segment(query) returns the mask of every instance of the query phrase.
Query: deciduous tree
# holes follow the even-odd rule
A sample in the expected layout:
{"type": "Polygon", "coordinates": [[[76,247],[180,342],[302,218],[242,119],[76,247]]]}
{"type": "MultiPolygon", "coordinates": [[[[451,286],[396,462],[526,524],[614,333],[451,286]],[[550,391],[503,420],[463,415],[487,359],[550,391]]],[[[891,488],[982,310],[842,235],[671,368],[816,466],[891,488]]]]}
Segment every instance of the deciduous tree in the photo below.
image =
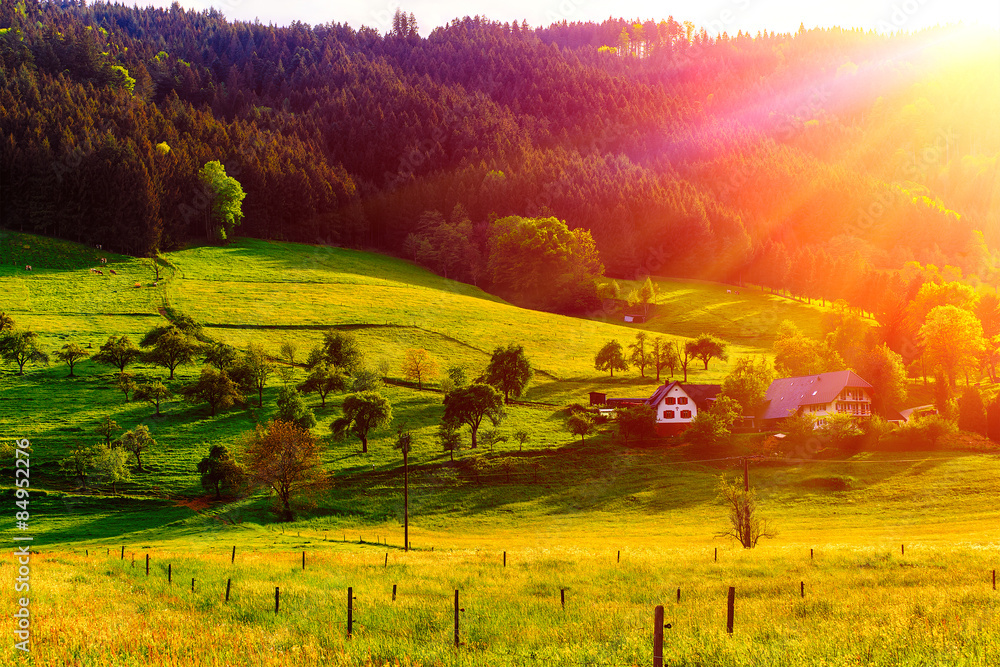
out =
{"type": "Polygon", "coordinates": [[[206,235],[209,240],[226,241],[232,234],[235,227],[241,224],[243,218],[242,203],[246,195],[241,185],[235,178],[228,176],[221,162],[215,160],[207,163],[198,171],[198,176],[210,199],[210,206],[206,211],[206,235]]]}
{"type": "Polygon", "coordinates": [[[585,436],[590,435],[594,429],[594,423],[592,417],[585,413],[578,413],[570,416],[567,420],[566,425],[568,430],[581,438],[581,444],[585,444],[585,436]]]}
{"type": "Polygon", "coordinates": [[[523,346],[511,343],[506,348],[497,346],[494,350],[484,374],[486,383],[491,385],[503,393],[505,403],[509,404],[511,395],[519,397],[523,394],[533,375],[533,369],[524,351],[523,346]]]}
{"type": "Polygon", "coordinates": [[[758,500],[755,488],[746,489],[743,483],[738,480],[730,480],[721,475],[718,486],[718,496],[728,509],[729,515],[729,530],[718,533],[718,537],[730,537],[736,540],[745,548],[753,548],[761,538],[774,538],[777,534],[758,513],[758,500]]]}
{"type": "Polygon", "coordinates": [[[339,439],[345,438],[349,433],[354,435],[362,442],[362,453],[368,453],[368,438],[371,432],[388,425],[392,420],[392,406],[388,399],[377,392],[371,391],[349,394],[345,399],[342,407],[344,415],[332,422],[331,427],[335,437],[339,439]]]}
{"type": "Polygon", "coordinates": [[[282,386],[277,401],[278,410],[275,418],[281,421],[292,423],[301,428],[310,429],[317,424],[314,414],[306,405],[298,391],[294,387],[282,386]]]}
{"type": "Polygon", "coordinates": [[[93,360],[100,363],[117,367],[120,373],[124,371],[127,366],[139,360],[142,354],[141,350],[125,335],[118,337],[112,336],[100,347],[100,351],[93,356],[93,360]]]}
{"type": "Polygon", "coordinates": [[[75,363],[91,355],[86,350],[75,343],[68,343],[55,353],[56,357],[68,365],[69,369],[69,377],[74,377],[74,369],[75,363]]]}
{"type": "Polygon", "coordinates": [[[349,384],[349,378],[325,361],[321,361],[311,368],[305,381],[299,385],[298,390],[304,393],[318,393],[321,397],[321,407],[325,407],[325,397],[332,392],[342,392],[347,391],[349,384]]]}
{"type": "Polygon", "coordinates": [[[273,420],[266,426],[258,425],[255,431],[249,436],[245,451],[246,470],[255,483],[269,487],[275,494],[279,507],[279,514],[284,521],[292,521],[294,517],[292,506],[293,498],[301,493],[321,489],[327,484],[327,476],[321,465],[320,456],[321,450],[317,441],[309,431],[287,422],[273,420]]]}
{"type": "Polygon", "coordinates": [[[169,369],[169,379],[173,380],[175,369],[181,365],[192,363],[199,350],[199,344],[189,336],[176,327],[170,327],[168,330],[159,335],[152,341],[145,339],[141,342],[151,348],[144,356],[146,361],[169,369]]]}
{"type": "Polygon", "coordinates": [[[243,488],[247,480],[246,472],[232,456],[226,447],[221,445],[216,445],[211,447],[208,455],[199,462],[197,469],[201,477],[201,484],[206,491],[214,491],[216,500],[221,500],[223,489],[231,493],[237,493],[243,488]]]}
{"type": "Polygon", "coordinates": [[[733,369],[723,381],[721,394],[734,400],[739,404],[742,415],[755,416],[763,404],[767,390],[773,380],[773,372],[770,362],[762,354],[759,358],[752,356],[742,356],[737,358],[733,369]]]}
{"type": "Polygon", "coordinates": [[[155,405],[156,411],[156,415],[160,416],[160,406],[162,401],[169,400],[173,395],[172,391],[161,382],[156,381],[140,384],[136,386],[133,396],[134,400],[148,402],[155,405]]]}
{"type": "Polygon", "coordinates": [[[134,429],[125,432],[118,441],[118,444],[128,452],[132,453],[136,457],[137,463],[138,471],[143,473],[141,458],[142,454],[156,446],[157,443],[150,433],[147,426],[140,424],[134,429]]]}
{"type": "Polygon", "coordinates": [[[407,380],[415,381],[418,385],[418,389],[422,389],[422,382],[428,380],[432,379],[437,375],[438,369],[437,363],[425,349],[419,349],[411,348],[406,350],[402,366],[403,375],[407,380]]]}
{"type": "Polygon", "coordinates": [[[983,347],[983,335],[981,322],[969,311],[952,305],[936,306],[930,311],[924,324],[920,329],[920,335],[925,345],[925,353],[932,364],[942,368],[950,386],[955,387],[957,374],[975,368],[977,359],[983,347]]]}
{"type": "Polygon", "coordinates": [[[595,369],[601,371],[609,371],[612,378],[615,370],[625,371],[629,368],[628,363],[625,358],[622,346],[617,340],[611,340],[606,343],[598,352],[595,356],[595,369]]]}
{"type": "Polygon", "coordinates": [[[704,369],[707,370],[710,359],[718,359],[722,361],[728,360],[728,355],[726,351],[726,344],[721,340],[709,334],[702,334],[692,341],[688,341],[685,346],[691,357],[701,360],[704,364],[704,369]]]}
{"type": "Polygon", "coordinates": [[[640,368],[640,373],[641,377],[645,378],[644,371],[645,367],[651,363],[650,355],[646,349],[646,343],[648,339],[648,334],[641,331],[636,333],[636,342],[629,345],[631,352],[629,360],[632,365],[640,368]]]}
{"type": "Polygon", "coordinates": [[[17,375],[24,375],[24,367],[27,363],[48,364],[49,360],[48,354],[42,348],[37,333],[30,330],[15,330],[0,333],[0,356],[9,363],[17,363],[19,370],[17,375]]]}
{"type": "Polygon", "coordinates": [[[182,388],[181,392],[187,401],[193,403],[205,402],[210,406],[210,413],[213,417],[218,410],[224,410],[244,401],[242,392],[238,384],[232,380],[225,371],[217,371],[213,368],[203,368],[198,380],[182,388]]]}
{"type": "Polygon", "coordinates": [[[471,433],[471,448],[478,448],[477,433],[484,418],[488,419],[497,426],[504,417],[502,396],[493,386],[482,383],[474,383],[465,387],[455,389],[444,398],[445,412],[443,421],[454,425],[463,424],[469,426],[471,433]]]}

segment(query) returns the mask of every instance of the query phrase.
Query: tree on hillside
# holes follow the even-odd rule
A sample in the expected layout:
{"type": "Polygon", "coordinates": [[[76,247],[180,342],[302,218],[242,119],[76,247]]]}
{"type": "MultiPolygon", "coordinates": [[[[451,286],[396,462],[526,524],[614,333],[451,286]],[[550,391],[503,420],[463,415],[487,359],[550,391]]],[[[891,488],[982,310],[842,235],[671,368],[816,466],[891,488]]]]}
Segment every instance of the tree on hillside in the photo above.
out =
{"type": "Polygon", "coordinates": [[[117,484],[129,481],[131,476],[128,464],[128,452],[122,448],[100,444],[93,448],[93,467],[102,482],[109,483],[113,494],[117,494],[117,484]]]}
{"type": "Polygon", "coordinates": [[[585,444],[585,436],[590,435],[594,429],[594,422],[592,417],[585,413],[578,413],[572,415],[567,419],[566,426],[569,431],[581,438],[581,444],[585,444]]]}
{"type": "Polygon", "coordinates": [[[279,389],[279,395],[277,401],[278,410],[275,418],[281,421],[292,423],[301,428],[310,429],[317,424],[314,414],[306,405],[300,394],[294,387],[284,386],[279,389]]]}
{"type": "Polygon", "coordinates": [[[465,387],[455,389],[444,398],[445,412],[443,422],[454,425],[463,424],[469,426],[471,433],[471,448],[478,448],[477,433],[484,418],[488,419],[494,426],[498,425],[505,416],[503,409],[503,396],[491,385],[480,383],[474,383],[465,387]]]}
{"type": "Polygon", "coordinates": [[[325,361],[321,361],[311,368],[305,381],[298,386],[299,391],[307,394],[315,392],[321,396],[321,407],[325,407],[325,397],[332,392],[342,392],[347,391],[349,384],[348,377],[325,361]]]}
{"type": "Polygon", "coordinates": [[[790,377],[816,374],[845,369],[845,364],[839,355],[824,343],[809,338],[803,335],[794,323],[786,320],[780,325],[772,347],[775,355],[775,371],[781,377],[790,377]]]}
{"type": "Polygon", "coordinates": [[[119,337],[112,336],[100,347],[100,351],[93,356],[93,360],[100,363],[117,367],[122,374],[127,366],[139,360],[142,355],[141,350],[125,335],[119,337]]]}
{"type": "Polygon", "coordinates": [[[692,349],[690,345],[690,341],[686,343],[682,346],[678,340],[674,344],[676,352],[676,357],[678,361],[678,367],[683,373],[683,382],[687,383],[689,366],[694,358],[692,349]]]}
{"type": "Polygon", "coordinates": [[[235,348],[225,343],[220,342],[216,342],[204,348],[204,363],[214,366],[217,370],[222,371],[231,372],[239,360],[239,353],[235,348]]]}
{"type": "Polygon", "coordinates": [[[268,380],[274,372],[275,367],[268,357],[263,346],[255,343],[250,343],[240,359],[233,373],[233,377],[247,393],[256,393],[258,398],[258,408],[263,406],[262,394],[268,380]]]}
{"type": "Polygon", "coordinates": [[[319,350],[318,358],[311,352],[308,362],[317,362],[321,359],[325,359],[331,365],[349,375],[353,375],[356,371],[361,369],[363,364],[363,355],[360,345],[357,340],[352,334],[331,328],[324,333],[324,338],[319,350]]]}
{"type": "Polygon", "coordinates": [[[570,230],[564,222],[554,218],[525,218],[517,216],[509,216],[495,221],[492,225],[488,242],[488,273],[495,290],[528,306],[556,309],[566,313],[597,305],[596,279],[603,275],[604,269],[590,231],[580,228],[570,230]]]}
{"type": "Polygon", "coordinates": [[[432,380],[437,374],[438,370],[438,366],[436,362],[425,349],[417,349],[411,348],[406,350],[402,367],[402,371],[404,378],[411,381],[415,381],[418,385],[418,389],[422,389],[422,382],[426,380],[432,380]]]}
{"type": "Polygon", "coordinates": [[[15,322],[12,316],[7,313],[3,311],[0,311],[0,333],[7,331],[12,331],[15,327],[15,322]]]}
{"type": "Polygon", "coordinates": [[[442,422],[439,426],[436,436],[443,449],[450,454],[451,461],[454,461],[454,456],[455,452],[461,449],[461,436],[457,424],[442,422]]]}
{"type": "Polygon", "coordinates": [[[87,481],[89,473],[94,466],[95,452],[95,448],[76,445],[71,451],[69,456],[59,461],[60,469],[70,473],[79,484],[79,488],[85,492],[87,489],[87,481]]]}
{"type": "Polygon", "coordinates": [[[130,394],[136,389],[137,385],[134,374],[126,371],[123,371],[116,374],[115,379],[116,387],[125,394],[126,402],[130,402],[130,394]]]}
{"type": "Polygon", "coordinates": [[[494,451],[494,447],[508,440],[508,436],[504,434],[496,428],[489,428],[478,435],[478,440],[489,448],[491,455],[494,451]]]}
{"type": "Polygon", "coordinates": [[[143,347],[152,347],[144,356],[146,361],[169,369],[169,379],[173,380],[176,368],[183,364],[188,364],[192,363],[200,348],[197,342],[176,327],[170,327],[168,330],[150,340],[148,336],[142,340],[143,347]]]}
{"type": "Polygon", "coordinates": [[[865,350],[859,357],[858,374],[872,385],[872,408],[877,414],[885,415],[890,409],[902,405],[907,395],[907,377],[906,368],[901,355],[892,351],[885,343],[865,350]]]}
{"type": "Polygon", "coordinates": [[[719,478],[718,491],[718,496],[728,509],[729,515],[729,530],[718,533],[718,537],[731,537],[739,542],[745,549],[753,548],[761,538],[772,538],[777,534],[768,525],[767,521],[758,515],[758,500],[755,487],[746,488],[742,482],[735,479],[731,481],[723,475],[719,478]]]}
{"type": "Polygon", "coordinates": [[[48,364],[49,360],[48,354],[42,349],[38,335],[34,331],[28,330],[16,330],[6,331],[0,334],[0,355],[6,362],[18,364],[18,375],[24,375],[24,367],[27,363],[48,364]]]}
{"type": "Polygon", "coordinates": [[[214,491],[216,500],[221,500],[223,489],[231,493],[238,493],[246,483],[246,472],[232,456],[226,447],[221,445],[216,445],[211,447],[209,454],[198,463],[197,469],[201,477],[201,484],[206,491],[214,491]]]}
{"type": "Polygon", "coordinates": [[[649,307],[656,299],[659,293],[659,287],[653,282],[648,275],[643,283],[636,292],[637,302],[642,304],[643,308],[643,313],[648,315],[649,307]]]}
{"type": "Polygon", "coordinates": [[[651,356],[646,349],[646,343],[648,339],[648,333],[641,331],[636,333],[636,342],[628,345],[631,352],[629,361],[632,365],[640,368],[640,374],[644,379],[644,368],[652,362],[651,356]]]}
{"type": "Polygon", "coordinates": [[[278,512],[283,521],[292,521],[294,517],[292,502],[294,497],[305,492],[320,490],[327,485],[328,478],[321,465],[319,444],[310,431],[275,419],[266,426],[258,425],[253,433],[249,434],[245,448],[245,459],[247,473],[255,483],[269,487],[274,493],[279,507],[278,512]]]}
{"type": "Polygon", "coordinates": [[[721,340],[709,334],[701,334],[698,338],[685,344],[685,348],[689,351],[691,357],[701,360],[704,364],[704,369],[707,370],[709,362],[713,358],[722,361],[728,361],[728,356],[726,349],[726,344],[721,340]]]}
{"type": "Polygon", "coordinates": [[[763,404],[767,390],[773,380],[773,371],[769,362],[765,356],[761,355],[759,359],[753,356],[742,356],[737,358],[733,369],[723,381],[721,394],[738,402],[742,415],[755,416],[763,404]]]}
{"type": "Polygon", "coordinates": [[[362,453],[368,453],[368,438],[371,432],[388,425],[392,420],[392,406],[387,398],[374,391],[367,391],[348,395],[342,406],[343,416],[333,421],[330,428],[337,439],[342,440],[349,434],[355,435],[362,442],[362,453]]]}
{"type": "Polygon", "coordinates": [[[216,159],[205,164],[198,173],[199,180],[204,187],[210,203],[205,212],[205,223],[206,239],[211,240],[226,241],[232,234],[235,227],[241,224],[243,218],[242,203],[246,195],[240,183],[234,178],[227,176],[224,166],[216,159]]]}
{"type": "Polygon", "coordinates": [[[140,384],[135,387],[133,396],[134,400],[148,402],[156,406],[156,415],[160,416],[160,405],[162,401],[169,400],[173,395],[172,391],[161,382],[157,380],[156,381],[140,384]]]}
{"type": "Polygon", "coordinates": [[[654,341],[654,348],[655,360],[657,371],[657,381],[660,382],[660,370],[668,370],[671,378],[673,377],[675,370],[679,368],[681,363],[680,352],[680,346],[676,341],[672,342],[662,337],[657,337],[654,341]]]}
{"type": "Polygon", "coordinates": [[[366,368],[360,368],[354,372],[353,378],[351,382],[350,390],[354,393],[358,393],[372,391],[378,392],[382,391],[385,385],[380,374],[376,371],[366,368]]]}
{"type": "Polygon", "coordinates": [[[950,386],[955,387],[957,374],[968,371],[976,366],[977,358],[984,346],[982,326],[978,319],[969,311],[952,305],[936,306],[930,311],[924,324],[920,329],[920,336],[925,345],[925,354],[932,365],[941,367],[950,386]]]}
{"type": "Polygon", "coordinates": [[[497,346],[494,350],[484,374],[485,382],[503,393],[505,403],[510,404],[510,396],[520,397],[524,392],[533,374],[533,369],[525,354],[523,346],[510,343],[506,348],[497,346]]]}
{"type": "Polygon", "coordinates": [[[197,381],[183,387],[180,392],[189,403],[207,403],[210,408],[210,413],[213,417],[218,410],[225,410],[244,401],[243,394],[238,384],[230,378],[226,372],[218,371],[213,368],[203,368],[197,381]]]}
{"type": "Polygon", "coordinates": [[[967,387],[958,402],[958,428],[964,431],[976,433],[986,436],[988,431],[987,411],[980,390],[976,387],[967,387]]]}
{"type": "Polygon", "coordinates": [[[519,452],[523,452],[523,447],[526,443],[530,441],[531,437],[530,432],[523,428],[514,431],[513,435],[513,439],[517,441],[519,446],[519,452]]]}
{"type": "Polygon", "coordinates": [[[625,358],[622,346],[617,340],[610,340],[595,354],[595,369],[601,371],[609,371],[612,378],[615,370],[625,371],[629,368],[628,363],[625,358]]]}
{"type": "Polygon", "coordinates": [[[298,346],[295,342],[283,341],[279,348],[279,358],[286,363],[294,366],[298,351],[298,346]]]}
{"type": "Polygon", "coordinates": [[[112,441],[112,435],[122,428],[110,416],[106,416],[98,425],[95,429],[95,432],[104,437],[106,445],[110,446],[112,441]]]}
{"type": "Polygon", "coordinates": [[[619,435],[626,446],[630,439],[642,440],[655,435],[655,411],[652,406],[644,405],[630,405],[621,407],[616,410],[615,419],[619,435]]]}
{"type": "Polygon", "coordinates": [[[134,429],[125,432],[118,441],[119,446],[136,456],[138,471],[143,472],[141,459],[142,453],[147,451],[156,446],[156,442],[151,435],[147,426],[140,424],[134,429]]]}
{"type": "Polygon", "coordinates": [[[74,367],[76,362],[91,355],[86,350],[75,343],[68,343],[62,347],[59,351],[55,352],[55,356],[61,361],[67,364],[69,368],[69,377],[74,377],[74,367]]]}

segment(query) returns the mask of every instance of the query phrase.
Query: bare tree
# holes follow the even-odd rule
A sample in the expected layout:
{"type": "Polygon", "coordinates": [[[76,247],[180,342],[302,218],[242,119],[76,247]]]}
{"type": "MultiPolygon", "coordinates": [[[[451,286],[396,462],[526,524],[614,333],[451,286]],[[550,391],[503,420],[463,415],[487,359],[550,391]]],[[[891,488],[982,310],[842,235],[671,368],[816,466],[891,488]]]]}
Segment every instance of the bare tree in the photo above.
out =
{"type": "Polygon", "coordinates": [[[728,508],[730,526],[729,530],[717,534],[718,537],[730,537],[740,542],[744,548],[754,548],[760,538],[774,538],[777,533],[769,528],[766,520],[759,517],[757,513],[757,505],[758,501],[755,489],[740,483],[737,479],[729,480],[724,475],[720,477],[718,488],[718,496],[728,508]]]}

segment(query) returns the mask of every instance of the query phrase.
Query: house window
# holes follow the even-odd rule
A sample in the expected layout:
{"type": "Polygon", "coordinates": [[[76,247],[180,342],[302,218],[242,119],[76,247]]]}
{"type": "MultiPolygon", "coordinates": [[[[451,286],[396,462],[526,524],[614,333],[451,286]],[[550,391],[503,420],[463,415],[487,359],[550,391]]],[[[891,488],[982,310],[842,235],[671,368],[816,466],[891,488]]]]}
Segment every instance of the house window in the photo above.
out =
{"type": "Polygon", "coordinates": [[[679,397],[677,401],[679,405],[684,405],[688,403],[688,398],[686,397],[679,397]]]}
{"type": "Polygon", "coordinates": [[[673,405],[676,403],[676,399],[673,397],[667,397],[665,400],[665,404],[669,405],[673,405]]]}
{"type": "Polygon", "coordinates": [[[689,410],[682,410],[680,413],[680,417],[683,419],[690,419],[691,417],[691,411],[689,410]]]}
{"type": "Polygon", "coordinates": [[[674,419],[675,417],[675,411],[673,410],[665,410],[664,413],[664,419],[674,419]]]}

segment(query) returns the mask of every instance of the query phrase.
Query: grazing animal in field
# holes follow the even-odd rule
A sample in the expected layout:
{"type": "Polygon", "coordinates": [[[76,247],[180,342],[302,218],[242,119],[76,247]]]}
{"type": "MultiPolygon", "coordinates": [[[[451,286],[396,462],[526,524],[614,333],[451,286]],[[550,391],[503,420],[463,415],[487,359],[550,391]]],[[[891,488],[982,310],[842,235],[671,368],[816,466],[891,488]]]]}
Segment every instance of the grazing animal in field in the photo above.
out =
{"type": "Polygon", "coordinates": [[[32,266],[30,265],[25,265],[25,269],[26,271],[30,271],[32,270],[32,266]]]}
{"type": "Polygon", "coordinates": [[[109,269],[110,274],[115,275],[117,275],[117,272],[113,269],[109,269]]]}
{"type": "Polygon", "coordinates": [[[103,271],[99,270],[96,270],[96,273],[103,276],[104,275],[103,271]]]}
{"type": "Polygon", "coordinates": [[[138,282],[134,284],[135,289],[136,288],[141,288],[141,283],[138,283],[138,282]]]}

